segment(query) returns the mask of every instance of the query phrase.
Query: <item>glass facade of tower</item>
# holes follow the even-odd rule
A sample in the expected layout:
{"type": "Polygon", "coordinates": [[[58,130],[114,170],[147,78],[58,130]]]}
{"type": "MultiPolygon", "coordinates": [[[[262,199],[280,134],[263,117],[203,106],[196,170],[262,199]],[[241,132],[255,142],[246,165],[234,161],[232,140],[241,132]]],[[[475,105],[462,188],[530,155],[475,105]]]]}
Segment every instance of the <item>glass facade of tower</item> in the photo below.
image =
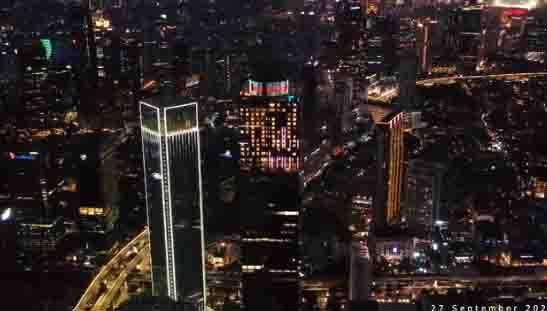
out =
{"type": "Polygon", "coordinates": [[[198,120],[198,103],[177,104],[172,100],[164,98],[153,98],[140,102],[141,125],[148,220],[151,233],[152,273],[154,295],[167,296],[174,300],[183,302],[186,310],[204,310],[205,300],[204,239],[200,143],[198,120]]]}

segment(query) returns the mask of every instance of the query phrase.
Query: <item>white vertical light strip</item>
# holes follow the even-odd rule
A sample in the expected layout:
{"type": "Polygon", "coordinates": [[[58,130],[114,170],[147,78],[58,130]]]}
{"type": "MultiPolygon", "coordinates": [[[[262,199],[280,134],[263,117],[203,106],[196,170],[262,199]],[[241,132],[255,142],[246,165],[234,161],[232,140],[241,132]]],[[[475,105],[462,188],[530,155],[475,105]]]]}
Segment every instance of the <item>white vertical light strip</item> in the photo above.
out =
{"type": "MultiPolygon", "coordinates": [[[[171,258],[171,266],[167,269],[172,269],[173,274],[176,279],[175,255],[173,232],[173,221],[171,191],[171,186],[170,179],[171,181],[170,164],[170,159],[171,155],[169,152],[169,147],[170,139],[168,131],[167,120],[167,109],[163,109],[164,117],[164,124],[166,153],[167,175],[167,194],[168,198],[167,211],[170,220],[168,224],[166,224],[166,230],[169,230],[170,233],[169,246],[171,249],[172,254],[170,260],[171,258]]],[[[173,283],[173,299],[177,302],[177,285],[175,280],[173,283]]]]}
{"type": "MultiPolygon", "coordinates": [[[[142,153],[143,167],[144,181],[145,199],[146,211],[147,223],[149,230],[148,238],[149,242],[149,245],[152,245],[151,240],[151,235],[150,231],[151,226],[150,219],[150,209],[148,199],[147,171],[146,165],[145,146],[144,134],[142,130],[144,129],[143,121],[142,106],[143,102],[140,102],[139,107],[140,122],[141,128],[142,153]]],[[[156,292],[155,291],[154,286],[154,279],[153,273],[151,273],[152,293],[156,292]]],[[[150,256],[150,264],[153,270],[152,256],[150,256]]]]}
{"type": "MultiPolygon", "coordinates": [[[[163,164],[163,153],[161,143],[161,135],[160,140],[159,152],[160,158],[160,169],[162,177],[161,191],[162,197],[162,206],[164,222],[164,231],[166,264],[167,282],[168,297],[173,297],[172,293],[171,284],[172,277],[171,272],[169,266],[169,257],[170,259],[168,248],[169,243],[168,242],[167,229],[166,229],[168,222],[166,215],[165,196],[165,188],[164,186],[165,178],[163,175],[164,171],[163,164]]],[[[158,130],[162,133],[161,129],[160,112],[158,107],[153,107],[158,110],[157,116],[158,130]]]]}
{"type": "Polygon", "coordinates": [[[207,310],[207,298],[206,283],[205,260],[205,237],[204,226],[203,205],[202,182],[201,159],[200,135],[199,130],[198,105],[195,103],[196,126],[197,130],[196,132],[197,148],[197,161],[198,173],[199,205],[200,218],[201,250],[202,272],[203,301],[203,310],[207,310]]]}

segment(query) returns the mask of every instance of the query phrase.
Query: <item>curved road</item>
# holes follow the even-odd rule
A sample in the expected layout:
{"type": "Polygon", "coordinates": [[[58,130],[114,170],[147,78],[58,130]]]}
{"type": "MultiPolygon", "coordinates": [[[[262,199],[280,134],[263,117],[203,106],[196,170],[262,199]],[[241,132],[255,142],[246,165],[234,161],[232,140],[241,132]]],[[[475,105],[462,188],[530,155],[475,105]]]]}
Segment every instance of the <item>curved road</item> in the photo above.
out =
{"type": "Polygon", "coordinates": [[[149,260],[149,240],[148,229],[145,229],[130,241],[121,249],[100,269],[98,273],[93,279],[72,311],[88,311],[103,310],[111,304],[115,298],[115,294],[117,294],[127,278],[134,268],[145,260],[149,260]]]}

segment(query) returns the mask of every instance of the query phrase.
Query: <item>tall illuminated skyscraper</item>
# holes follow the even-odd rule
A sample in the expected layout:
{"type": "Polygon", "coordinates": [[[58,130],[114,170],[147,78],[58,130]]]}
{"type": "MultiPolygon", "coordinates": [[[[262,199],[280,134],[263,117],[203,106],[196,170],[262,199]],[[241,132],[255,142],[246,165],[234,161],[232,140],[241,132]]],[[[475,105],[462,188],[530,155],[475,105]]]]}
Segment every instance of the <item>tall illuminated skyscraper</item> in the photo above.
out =
{"type": "Polygon", "coordinates": [[[445,166],[440,163],[431,162],[417,159],[409,160],[407,175],[404,215],[408,228],[413,232],[425,233],[425,237],[429,237],[433,232],[435,221],[439,219],[439,213],[441,202],[441,191],[444,175],[446,170],[445,166]]]}
{"type": "Polygon", "coordinates": [[[403,187],[405,154],[404,145],[404,112],[394,112],[385,117],[383,121],[378,124],[378,183],[374,203],[375,222],[376,228],[382,228],[383,226],[393,224],[400,220],[401,212],[401,203],[403,187]]]}
{"type": "Polygon", "coordinates": [[[263,82],[248,80],[241,93],[240,114],[240,129],[242,138],[240,142],[241,166],[243,172],[241,180],[242,228],[242,240],[243,304],[247,310],[280,311],[298,310],[299,296],[300,260],[299,245],[301,190],[299,171],[301,164],[300,142],[298,133],[299,109],[298,98],[289,94],[289,80],[277,80],[280,82],[263,82]]]}
{"type": "Polygon", "coordinates": [[[183,99],[164,94],[140,102],[140,108],[146,200],[151,243],[153,294],[157,296],[166,296],[183,304],[185,310],[205,310],[206,302],[206,285],[205,276],[203,204],[199,125],[198,118],[198,102],[188,102],[183,99]]]}

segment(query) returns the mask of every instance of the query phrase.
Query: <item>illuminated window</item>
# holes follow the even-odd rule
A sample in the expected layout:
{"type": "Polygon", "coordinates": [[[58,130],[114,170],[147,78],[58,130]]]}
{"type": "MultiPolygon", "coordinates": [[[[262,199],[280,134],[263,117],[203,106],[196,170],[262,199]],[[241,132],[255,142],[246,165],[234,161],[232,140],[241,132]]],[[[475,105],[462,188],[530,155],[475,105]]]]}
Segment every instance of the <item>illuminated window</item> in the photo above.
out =
{"type": "Polygon", "coordinates": [[[89,207],[81,207],[79,210],[80,215],[85,216],[100,216],[104,215],[104,210],[103,208],[89,207]]]}

